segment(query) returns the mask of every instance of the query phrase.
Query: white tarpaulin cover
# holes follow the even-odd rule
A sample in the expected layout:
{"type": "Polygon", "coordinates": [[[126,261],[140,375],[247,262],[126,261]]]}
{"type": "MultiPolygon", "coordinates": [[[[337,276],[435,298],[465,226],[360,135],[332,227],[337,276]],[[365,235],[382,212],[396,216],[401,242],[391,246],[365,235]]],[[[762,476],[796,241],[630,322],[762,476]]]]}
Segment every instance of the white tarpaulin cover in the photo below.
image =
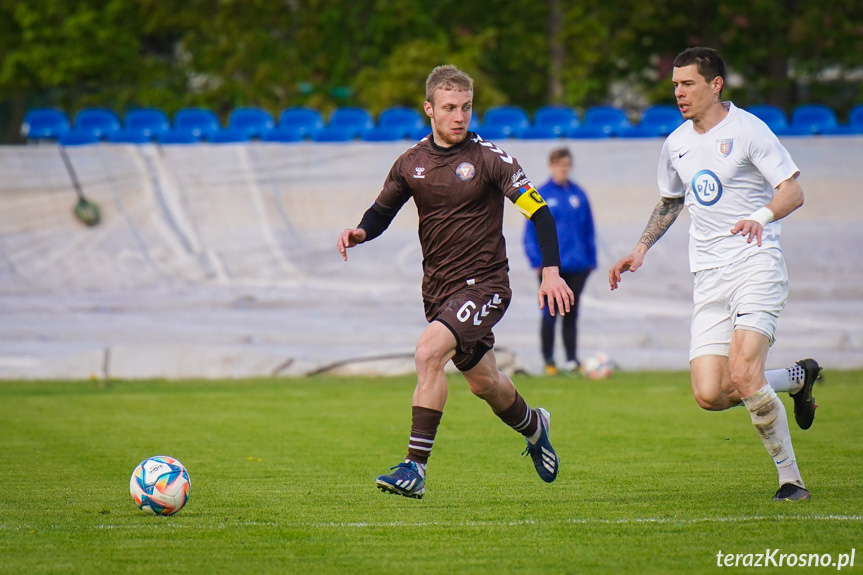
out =
{"type": "MultiPolygon", "coordinates": [[[[342,144],[96,145],[66,149],[85,196],[101,207],[102,223],[90,229],[74,218],[75,191],[56,145],[0,147],[0,378],[48,378],[239,377],[276,374],[410,372],[414,344],[425,325],[420,297],[421,261],[413,204],[406,205],[384,236],[350,251],[345,264],[334,247],[339,231],[355,226],[376,195],[393,161],[410,144],[342,144]]],[[[518,158],[537,187],[547,179],[546,157],[552,147],[566,143],[576,155],[575,179],[589,192],[597,224],[600,264],[583,294],[579,335],[581,355],[604,350],[624,369],[687,369],[691,286],[686,250],[688,218],[684,215],[649,253],[644,269],[626,276],[619,292],[609,292],[607,268],[635,244],[658,197],[654,178],[662,140],[610,140],[606,141],[505,141],[500,146],[518,158]]],[[[863,188],[857,171],[863,159],[863,137],[783,139],[801,169],[806,205],[783,222],[782,240],[791,276],[791,297],[782,317],[768,366],[781,366],[810,355],[829,367],[863,367],[863,188]]],[[[500,360],[509,369],[540,370],[536,279],[521,250],[522,215],[508,207],[505,219],[514,300],[496,331],[500,360]]]]}

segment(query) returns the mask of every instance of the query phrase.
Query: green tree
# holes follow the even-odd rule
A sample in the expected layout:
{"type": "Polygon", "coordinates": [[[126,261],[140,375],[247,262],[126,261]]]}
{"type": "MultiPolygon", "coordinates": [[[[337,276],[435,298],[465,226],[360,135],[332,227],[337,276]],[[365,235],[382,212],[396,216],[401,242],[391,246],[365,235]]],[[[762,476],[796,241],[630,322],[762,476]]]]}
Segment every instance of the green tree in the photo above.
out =
{"type": "Polygon", "coordinates": [[[719,48],[733,72],[726,95],[743,106],[763,101],[787,107],[806,101],[822,102],[842,111],[863,100],[859,78],[863,65],[863,3],[858,0],[733,0],[722,2],[667,0],[609,2],[600,0],[487,0],[483,2],[391,0],[189,0],[179,3],[162,0],[0,0],[0,132],[4,141],[11,141],[26,107],[53,104],[72,114],[83,106],[105,106],[122,113],[131,106],[156,106],[171,114],[183,106],[206,106],[218,112],[223,119],[237,106],[260,106],[276,114],[288,106],[308,105],[326,112],[341,105],[362,105],[376,112],[393,104],[420,106],[426,74],[437,64],[455,63],[477,80],[476,106],[480,114],[493,105],[514,104],[531,111],[550,102],[580,107],[601,103],[622,103],[634,111],[646,104],[671,102],[670,70],[673,56],[688,46],[705,45],[719,48]]]}
{"type": "Polygon", "coordinates": [[[126,71],[133,66],[139,66],[140,39],[135,30],[141,25],[135,6],[121,0],[96,1],[54,0],[32,3],[3,0],[0,12],[0,100],[14,100],[18,106],[31,95],[49,94],[37,101],[69,108],[74,105],[97,104],[113,107],[116,100],[107,101],[101,94],[108,92],[113,96],[136,82],[137,78],[127,76],[126,71]]]}
{"type": "Polygon", "coordinates": [[[611,44],[611,51],[618,76],[640,87],[650,102],[669,102],[671,98],[670,72],[673,56],[689,46],[711,46],[721,51],[732,75],[725,95],[741,105],[766,102],[787,108],[806,101],[820,101],[841,110],[863,99],[859,81],[853,78],[863,67],[863,4],[856,0],[730,0],[721,3],[677,0],[658,0],[648,3],[625,0],[620,10],[609,17],[613,30],[619,30],[611,44]]]}
{"type": "Polygon", "coordinates": [[[376,114],[387,107],[397,104],[420,109],[425,98],[425,83],[428,74],[436,65],[453,64],[466,71],[474,78],[475,86],[474,106],[478,111],[506,103],[508,99],[495,85],[494,79],[483,73],[479,64],[484,44],[490,41],[489,33],[478,37],[466,36],[455,46],[448,45],[444,40],[410,40],[385,58],[379,67],[368,67],[361,70],[355,82],[358,102],[376,114]]]}

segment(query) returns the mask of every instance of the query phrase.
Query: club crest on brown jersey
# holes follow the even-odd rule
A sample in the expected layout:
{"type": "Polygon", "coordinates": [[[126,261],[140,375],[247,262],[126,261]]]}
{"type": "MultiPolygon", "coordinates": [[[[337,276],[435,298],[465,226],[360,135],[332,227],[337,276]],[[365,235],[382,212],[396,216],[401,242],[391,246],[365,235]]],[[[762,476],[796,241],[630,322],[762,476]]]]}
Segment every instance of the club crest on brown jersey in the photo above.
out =
{"type": "Polygon", "coordinates": [[[463,162],[458,166],[456,170],[456,174],[459,179],[464,182],[468,181],[474,177],[475,173],[475,167],[471,163],[467,162],[463,162]]]}

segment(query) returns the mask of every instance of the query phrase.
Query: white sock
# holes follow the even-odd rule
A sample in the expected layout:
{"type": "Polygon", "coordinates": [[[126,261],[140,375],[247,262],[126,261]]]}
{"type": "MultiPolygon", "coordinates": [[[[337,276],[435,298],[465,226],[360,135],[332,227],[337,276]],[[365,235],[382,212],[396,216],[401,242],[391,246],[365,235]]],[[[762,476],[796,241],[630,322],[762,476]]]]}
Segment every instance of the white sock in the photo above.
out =
{"type": "Polygon", "coordinates": [[[765,375],[768,385],[776,392],[787,392],[791,383],[790,378],[789,369],[783,368],[766,371],[765,375]]]}
{"type": "Polygon", "coordinates": [[[537,428],[535,432],[530,436],[526,437],[528,441],[531,445],[535,445],[541,436],[543,423],[538,411],[534,410],[535,415],[537,419],[537,428]]]}
{"type": "Polygon", "coordinates": [[[790,384],[789,389],[789,393],[793,394],[799,392],[803,387],[805,379],[805,370],[800,366],[795,364],[793,367],[788,368],[790,384]]]}
{"type": "Polygon", "coordinates": [[[804,488],[805,488],[799,470],[795,461],[790,465],[777,468],[778,474],[778,482],[780,486],[787,483],[792,483],[804,488]]]}
{"type": "MultiPolygon", "coordinates": [[[[426,464],[421,463],[417,462],[413,462],[417,467],[419,473],[423,479],[426,477],[426,464]]],[[[410,463],[412,461],[407,459],[405,461],[406,463],[410,463]]]]}
{"type": "Polygon", "coordinates": [[[770,387],[777,392],[787,392],[791,394],[797,393],[803,386],[804,382],[805,372],[802,367],[796,365],[790,368],[784,368],[766,371],[765,376],[770,387]]]}
{"type": "Polygon", "coordinates": [[[767,451],[773,459],[778,471],[780,485],[786,483],[792,483],[805,488],[796,463],[785,409],[783,404],[769,384],[761,389],[748,397],[744,397],[743,401],[750,414],[752,422],[758,432],[767,451]]]}

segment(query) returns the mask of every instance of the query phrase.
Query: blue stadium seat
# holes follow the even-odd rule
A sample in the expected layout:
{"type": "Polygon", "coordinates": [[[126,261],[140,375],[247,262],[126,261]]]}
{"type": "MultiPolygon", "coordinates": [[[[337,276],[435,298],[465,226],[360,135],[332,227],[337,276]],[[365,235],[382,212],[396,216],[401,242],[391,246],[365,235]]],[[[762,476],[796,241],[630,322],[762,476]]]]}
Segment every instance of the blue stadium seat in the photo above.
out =
{"type": "Polygon", "coordinates": [[[221,129],[220,123],[214,112],[208,109],[202,108],[184,108],[176,112],[174,116],[173,126],[171,131],[175,133],[187,132],[199,139],[208,139],[211,134],[221,129]]]}
{"type": "Polygon", "coordinates": [[[278,126],[274,129],[278,131],[284,129],[290,133],[296,129],[300,130],[302,138],[311,137],[312,134],[324,127],[324,122],[320,113],[316,110],[309,108],[301,107],[287,108],[280,114],[278,126]]]}
{"type": "MultiPolygon", "coordinates": [[[[329,121],[324,130],[330,130],[330,135],[334,137],[340,137],[347,132],[351,138],[359,137],[363,130],[369,129],[374,126],[373,118],[369,112],[363,108],[349,107],[342,107],[334,110],[330,116],[329,121]]],[[[338,141],[336,140],[327,140],[330,141],[338,141]]]]}
{"type": "Polygon", "coordinates": [[[863,134],[863,104],[858,104],[851,109],[849,116],[849,120],[848,129],[849,133],[858,134],[863,134]]]}
{"type": "Polygon", "coordinates": [[[550,139],[564,137],[569,130],[577,127],[580,123],[577,113],[573,108],[562,106],[543,106],[535,112],[533,123],[522,132],[521,137],[525,139],[550,139]]]}
{"type": "Polygon", "coordinates": [[[70,130],[70,123],[66,114],[62,111],[50,108],[36,108],[30,110],[26,113],[21,128],[21,135],[26,138],[32,140],[57,140],[59,136],[70,130]]]}
{"type": "Polygon", "coordinates": [[[780,108],[776,106],[767,104],[755,105],[745,109],[750,113],[762,120],[771,130],[776,136],[785,135],[791,135],[793,134],[784,111],[780,108]]]}
{"type": "Polygon", "coordinates": [[[338,125],[330,126],[329,125],[311,134],[311,139],[318,142],[345,142],[355,140],[360,134],[356,126],[347,125],[345,126],[338,125]]]}
{"type": "Polygon", "coordinates": [[[360,136],[363,141],[378,142],[397,141],[405,139],[409,137],[412,131],[410,128],[406,128],[402,126],[386,125],[378,125],[362,131],[360,136]]]}
{"type": "Polygon", "coordinates": [[[270,142],[296,142],[304,140],[306,135],[306,129],[300,126],[284,125],[286,126],[277,126],[270,130],[264,132],[261,136],[261,141],[270,142]]]}
{"type": "Polygon", "coordinates": [[[430,125],[424,123],[423,125],[416,128],[411,131],[409,135],[409,139],[413,140],[418,141],[429,135],[431,133],[432,129],[430,125]]]}
{"type": "Polygon", "coordinates": [[[411,130],[425,124],[424,117],[417,109],[399,106],[393,106],[382,111],[378,119],[378,126],[393,127],[403,128],[406,135],[411,130]]]}
{"type": "Polygon", "coordinates": [[[128,135],[124,137],[133,138],[137,134],[149,140],[157,139],[160,134],[170,130],[170,123],[167,115],[162,110],[155,108],[135,108],[127,111],[124,118],[123,131],[128,135]]]}
{"type": "Polygon", "coordinates": [[[521,133],[521,139],[532,140],[555,139],[565,136],[565,133],[561,133],[560,128],[550,125],[531,125],[521,133]]]}
{"type": "Polygon", "coordinates": [[[570,128],[577,127],[580,123],[580,119],[576,110],[570,107],[564,106],[543,106],[538,109],[534,116],[534,125],[550,125],[561,128],[561,134],[570,128]]]}
{"type": "Polygon", "coordinates": [[[624,129],[632,125],[623,109],[612,106],[592,106],[586,111],[583,124],[567,131],[567,137],[574,138],[599,138],[617,136],[624,129]]]}
{"type": "Polygon", "coordinates": [[[58,139],[58,144],[65,146],[73,146],[86,145],[99,143],[103,140],[97,133],[88,131],[68,131],[60,135],[58,139]]]}
{"type": "Polygon", "coordinates": [[[111,110],[104,108],[83,108],[76,114],[72,130],[74,132],[86,132],[91,133],[100,139],[105,139],[112,133],[120,130],[120,122],[116,113],[111,110]]]}
{"type": "Polygon", "coordinates": [[[220,130],[210,133],[208,140],[211,143],[221,144],[247,142],[252,139],[251,131],[230,127],[223,130],[220,130]]]}
{"type": "Polygon", "coordinates": [[[143,144],[153,142],[144,132],[124,129],[119,131],[111,133],[108,137],[108,141],[114,143],[143,144]]]}
{"type": "Polygon", "coordinates": [[[655,105],[645,109],[639,124],[626,128],[621,129],[619,136],[624,137],[666,137],[679,126],[684,122],[682,115],[677,107],[669,105],[655,105]]]}
{"type": "Polygon", "coordinates": [[[833,110],[827,106],[819,104],[805,104],[798,106],[793,110],[791,120],[791,128],[797,132],[802,134],[825,135],[844,134],[849,132],[839,125],[837,118],[833,110]]]}
{"type": "Polygon", "coordinates": [[[521,134],[529,125],[529,118],[526,112],[522,108],[514,106],[500,106],[489,108],[483,117],[482,124],[482,137],[488,139],[519,138],[521,134]]]}
{"type": "Polygon", "coordinates": [[[274,128],[275,124],[270,113],[263,109],[250,107],[234,109],[230,114],[228,121],[228,128],[234,130],[246,132],[252,139],[261,137],[263,133],[274,128]]]}
{"type": "Polygon", "coordinates": [[[361,139],[368,141],[395,141],[411,137],[413,131],[424,127],[423,118],[416,109],[406,107],[397,106],[384,109],[379,116],[377,125],[366,129],[361,132],[361,139]]]}
{"type": "Polygon", "coordinates": [[[157,137],[157,141],[161,144],[195,144],[202,141],[201,135],[196,135],[194,131],[186,129],[188,130],[171,130],[160,133],[157,137]]]}
{"type": "Polygon", "coordinates": [[[494,142],[514,137],[512,130],[507,126],[496,124],[485,124],[476,132],[485,140],[494,142]]]}
{"type": "Polygon", "coordinates": [[[566,138],[579,139],[602,139],[612,137],[612,131],[607,126],[597,125],[589,125],[583,124],[575,128],[569,130],[566,134],[566,138]]]}
{"type": "Polygon", "coordinates": [[[382,111],[375,126],[362,130],[360,136],[362,140],[379,142],[394,141],[410,138],[413,131],[424,127],[424,122],[418,111],[408,107],[394,106],[382,111]]]}

